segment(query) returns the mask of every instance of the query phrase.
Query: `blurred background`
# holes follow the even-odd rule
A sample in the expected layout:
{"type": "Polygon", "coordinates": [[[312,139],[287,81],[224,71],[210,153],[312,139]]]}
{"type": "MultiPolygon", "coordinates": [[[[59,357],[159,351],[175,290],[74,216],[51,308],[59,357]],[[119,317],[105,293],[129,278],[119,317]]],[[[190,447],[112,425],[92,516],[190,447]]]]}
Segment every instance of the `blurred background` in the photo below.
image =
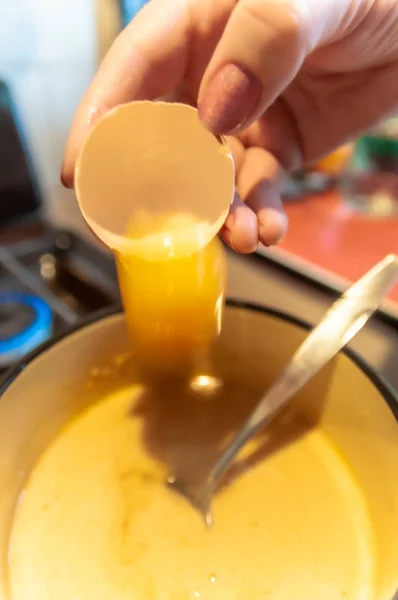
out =
{"type": "MultiPolygon", "coordinates": [[[[70,195],[62,187],[59,180],[59,172],[66,140],[75,108],[90,82],[103,55],[122,26],[124,12],[122,3],[106,0],[56,0],[52,2],[45,0],[1,0],[0,5],[0,79],[7,86],[20,134],[23,138],[46,210],[55,221],[69,221],[71,208],[64,209],[70,195]]],[[[133,14],[138,8],[138,3],[126,2],[126,14],[133,14]]]]}
{"type": "MultiPolygon", "coordinates": [[[[8,367],[42,341],[100,309],[110,307],[120,300],[112,256],[96,243],[81,218],[73,192],[63,189],[59,179],[60,165],[74,112],[106,51],[119,31],[126,25],[145,2],[136,0],[0,0],[0,369],[8,367]]],[[[314,323],[337,294],[389,252],[398,252],[398,120],[391,119],[359,140],[336,150],[332,155],[292,176],[286,184],[284,199],[290,222],[289,232],[279,248],[260,248],[256,256],[244,257],[229,252],[229,292],[232,296],[271,305],[314,323]]],[[[398,291],[395,287],[381,311],[353,346],[398,386],[394,365],[398,364],[398,291]]]]}

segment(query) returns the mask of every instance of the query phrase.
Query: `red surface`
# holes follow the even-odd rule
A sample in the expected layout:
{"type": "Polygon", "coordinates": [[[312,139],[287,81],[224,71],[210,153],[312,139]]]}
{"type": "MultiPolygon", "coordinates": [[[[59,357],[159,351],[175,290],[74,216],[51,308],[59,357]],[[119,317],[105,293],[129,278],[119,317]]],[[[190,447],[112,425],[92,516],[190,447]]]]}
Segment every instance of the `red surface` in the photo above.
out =
{"type": "MultiPolygon", "coordinates": [[[[284,205],[289,218],[289,231],[281,245],[281,249],[345,279],[352,281],[357,279],[388,253],[398,253],[398,218],[378,219],[361,215],[351,210],[336,192],[329,192],[321,196],[307,198],[284,205]]],[[[398,285],[396,285],[390,294],[389,298],[398,303],[398,285]]]]}

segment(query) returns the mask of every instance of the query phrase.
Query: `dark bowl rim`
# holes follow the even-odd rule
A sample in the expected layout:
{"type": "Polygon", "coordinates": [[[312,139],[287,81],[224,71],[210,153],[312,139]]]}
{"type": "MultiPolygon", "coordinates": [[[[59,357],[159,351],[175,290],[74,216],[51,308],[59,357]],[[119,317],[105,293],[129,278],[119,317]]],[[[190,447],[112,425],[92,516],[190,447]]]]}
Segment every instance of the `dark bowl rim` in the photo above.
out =
{"type": "MultiPolygon", "coordinates": [[[[62,331],[37,347],[8,370],[0,380],[0,398],[11,385],[22,371],[37,358],[65,338],[101,320],[123,312],[121,305],[115,305],[95,313],[62,331]]],[[[368,378],[378,390],[387,403],[398,422],[398,391],[363,358],[351,349],[346,348],[341,352],[348,357],[368,378]]],[[[256,303],[228,298],[226,303],[229,307],[245,309],[255,312],[266,314],[290,323],[306,330],[310,330],[314,326],[304,320],[278,309],[265,306],[256,303]]]]}

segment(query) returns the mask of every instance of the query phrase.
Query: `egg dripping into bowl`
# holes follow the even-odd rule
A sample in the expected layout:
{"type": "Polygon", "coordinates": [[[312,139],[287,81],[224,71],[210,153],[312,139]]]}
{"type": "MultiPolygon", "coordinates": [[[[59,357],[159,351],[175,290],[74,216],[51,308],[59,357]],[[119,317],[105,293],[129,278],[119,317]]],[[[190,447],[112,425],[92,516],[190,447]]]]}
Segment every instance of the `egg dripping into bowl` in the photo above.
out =
{"type": "Polygon", "coordinates": [[[226,284],[226,259],[217,235],[226,218],[234,194],[234,166],[232,156],[224,141],[212,135],[201,123],[196,109],[184,104],[142,101],[118,106],[104,115],[97,123],[90,134],[77,161],[75,181],[78,200],[84,217],[94,232],[115,254],[122,298],[136,359],[144,373],[167,375],[200,371],[210,347],[220,332],[226,284]]]}

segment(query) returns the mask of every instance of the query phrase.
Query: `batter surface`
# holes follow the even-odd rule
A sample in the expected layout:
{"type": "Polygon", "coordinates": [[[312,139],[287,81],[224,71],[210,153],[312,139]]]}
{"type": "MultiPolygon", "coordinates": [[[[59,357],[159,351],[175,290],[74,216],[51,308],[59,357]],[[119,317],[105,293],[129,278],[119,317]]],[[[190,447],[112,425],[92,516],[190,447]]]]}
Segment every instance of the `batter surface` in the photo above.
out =
{"type": "Polygon", "coordinates": [[[209,428],[209,401],[193,398],[159,400],[145,396],[138,388],[125,389],[105,399],[72,422],[47,450],[33,472],[17,509],[9,554],[11,600],[372,600],[373,569],[371,532],[364,500],[346,464],[319,430],[306,427],[297,417],[286,415],[251,448],[239,466],[240,477],[231,478],[218,494],[214,503],[215,526],[207,531],[197,513],[181,498],[165,487],[164,480],[169,473],[196,473],[210,463],[228,434],[235,410],[238,420],[245,392],[234,385],[225,395],[229,403],[229,412],[223,398],[213,400],[217,408],[209,428]]]}

